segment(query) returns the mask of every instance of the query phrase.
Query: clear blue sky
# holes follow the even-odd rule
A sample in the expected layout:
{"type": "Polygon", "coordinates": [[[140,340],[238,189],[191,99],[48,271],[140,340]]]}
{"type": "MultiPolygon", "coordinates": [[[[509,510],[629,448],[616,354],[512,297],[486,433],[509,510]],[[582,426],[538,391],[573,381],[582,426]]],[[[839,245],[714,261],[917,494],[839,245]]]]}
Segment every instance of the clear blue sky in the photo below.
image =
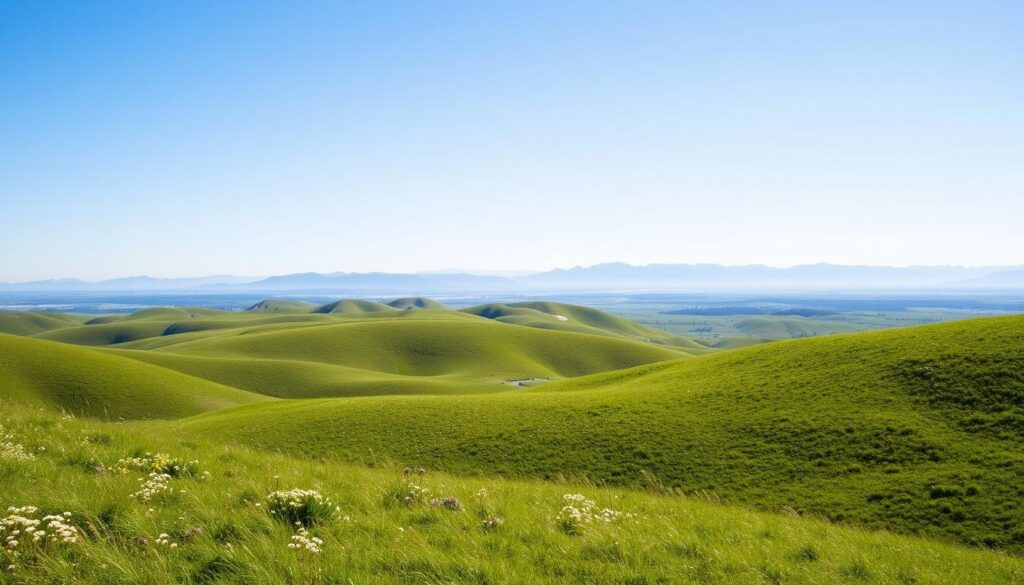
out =
{"type": "Polygon", "coordinates": [[[1024,264],[1024,5],[1019,1],[682,2],[190,2],[56,2],[0,0],[0,280],[130,275],[268,274],[304,271],[415,271],[456,267],[495,270],[540,269],[606,261],[759,263],[1024,264]]]}

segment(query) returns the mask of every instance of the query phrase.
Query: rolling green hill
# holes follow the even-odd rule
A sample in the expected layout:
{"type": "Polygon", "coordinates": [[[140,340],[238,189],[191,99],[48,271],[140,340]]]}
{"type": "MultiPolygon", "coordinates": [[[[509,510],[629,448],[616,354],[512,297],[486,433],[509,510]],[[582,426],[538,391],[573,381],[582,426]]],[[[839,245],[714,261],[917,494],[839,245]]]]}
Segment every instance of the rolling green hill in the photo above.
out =
{"type": "Polygon", "coordinates": [[[256,304],[248,308],[247,311],[254,312],[294,312],[307,313],[312,312],[321,305],[309,302],[274,299],[267,299],[256,304]]]}
{"type": "MultiPolygon", "coordinates": [[[[196,337],[189,341],[166,346],[163,351],[183,355],[212,358],[253,358],[310,362],[405,376],[441,377],[497,384],[507,379],[538,377],[553,378],[570,377],[682,357],[682,353],[652,345],[596,336],[514,327],[471,318],[453,320],[436,316],[428,319],[375,319],[303,326],[196,337]]],[[[416,314],[429,315],[428,310],[416,314]]]]}
{"type": "Polygon", "coordinates": [[[698,352],[689,348],[645,343],[585,326],[578,326],[585,334],[511,326],[469,313],[440,308],[441,304],[420,297],[393,300],[392,305],[354,300],[298,308],[269,301],[250,311],[230,312],[201,309],[151,309],[130,315],[92,319],[82,326],[69,319],[67,326],[36,334],[39,339],[116,349],[117,355],[161,366],[223,384],[269,396],[294,398],[404,394],[455,394],[508,391],[518,385],[583,375],[675,358],[698,352]]]}
{"type": "Polygon", "coordinates": [[[163,321],[149,320],[135,320],[123,319],[117,321],[73,327],[67,327],[44,332],[34,336],[38,338],[65,343],[80,345],[98,346],[119,344],[164,335],[171,324],[163,321]]]}
{"type": "Polygon", "coordinates": [[[410,309],[430,309],[441,310],[448,309],[445,305],[435,300],[423,297],[405,297],[390,301],[387,305],[394,308],[403,310],[410,309]]]}
{"type": "Polygon", "coordinates": [[[738,330],[746,334],[759,339],[775,340],[835,334],[855,331],[859,328],[852,324],[804,317],[800,316],[782,317],[753,317],[737,320],[734,325],[738,330]]]}
{"type": "MultiPolygon", "coordinates": [[[[775,510],[785,508],[878,528],[926,534],[1024,551],[1024,511],[1015,504],[1024,498],[1024,317],[1003,317],[889,331],[781,342],[549,384],[521,392],[459,397],[457,404],[445,397],[405,396],[275,402],[202,415],[174,425],[184,431],[240,441],[263,448],[358,461],[386,456],[458,472],[548,478],[581,476],[593,481],[627,485],[645,484],[716,494],[726,500],[775,510]]],[[[239,340],[217,350],[261,353],[281,340],[239,340]]],[[[427,360],[399,365],[429,370],[440,349],[427,360]]]]}
{"type": "Polygon", "coordinates": [[[507,304],[501,303],[492,303],[465,308],[460,311],[505,323],[538,328],[617,337],[650,343],[673,346],[692,354],[707,353],[710,348],[692,339],[672,334],[662,330],[643,326],[632,321],[591,308],[563,303],[547,302],[520,302],[507,304]]]}
{"type": "Polygon", "coordinates": [[[0,311],[0,332],[14,335],[29,336],[53,330],[82,325],[89,317],[56,313],[32,312],[6,312],[0,311]]]}
{"type": "MultiPolygon", "coordinates": [[[[158,351],[142,351],[110,349],[110,353],[161,366],[226,385],[264,395],[285,398],[307,398],[415,394],[460,394],[503,391],[510,389],[498,379],[484,380],[468,376],[425,376],[403,375],[318,362],[282,359],[205,357],[158,351]]],[[[501,364],[496,364],[495,374],[500,371],[501,364]]]]}
{"type": "Polygon", "coordinates": [[[66,411],[105,419],[170,418],[187,416],[206,411],[263,401],[264,397],[190,376],[171,370],[70,345],[0,334],[0,398],[53,407],[66,411]]]}
{"type": "Polygon", "coordinates": [[[385,312],[391,312],[396,309],[386,304],[371,301],[351,299],[347,299],[326,304],[314,309],[314,312],[321,313],[331,313],[352,314],[385,312]]]}

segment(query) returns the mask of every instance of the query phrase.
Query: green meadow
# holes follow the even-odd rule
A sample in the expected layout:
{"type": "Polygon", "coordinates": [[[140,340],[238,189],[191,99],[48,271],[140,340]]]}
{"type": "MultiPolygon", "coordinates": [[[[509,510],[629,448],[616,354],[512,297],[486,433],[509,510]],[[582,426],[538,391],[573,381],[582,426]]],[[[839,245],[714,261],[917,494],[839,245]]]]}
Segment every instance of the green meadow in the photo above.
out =
{"type": "Polygon", "coordinates": [[[996,317],[881,331],[826,335],[726,349],[585,307],[559,303],[497,303],[454,310],[427,298],[405,298],[386,303],[347,300],[324,304],[269,300],[239,312],[183,308],[150,309],[130,315],[78,316],[44,313],[0,313],[0,506],[23,519],[55,514],[74,526],[74,542],[19,542],[0,556],[9,566],[0,583],[527,583],[1023,583],[1024,574],[1024,316],[996,317]],[[297,503],[282,512],[272,494],[294,489],[314,490],[286,496],[297,503]]]}

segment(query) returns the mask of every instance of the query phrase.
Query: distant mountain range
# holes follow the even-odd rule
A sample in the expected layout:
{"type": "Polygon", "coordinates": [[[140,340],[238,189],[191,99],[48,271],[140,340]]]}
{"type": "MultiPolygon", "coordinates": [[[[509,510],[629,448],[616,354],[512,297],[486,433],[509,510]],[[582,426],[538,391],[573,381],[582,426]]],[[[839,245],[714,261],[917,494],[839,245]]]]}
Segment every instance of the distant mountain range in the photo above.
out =
{"type": "Polygon", "coordinates": [[[139,276],[92,282],[75,279],[60,279],[15,283],[0,283],[0,291],[21,292],[121,291],[126,292],[159,291],[225,292],[338,292],[399,294],[576,291],[807,290],[894,289],[1024,289],[1024,266],[961,267],[957,266],[929,266],[897,267],[818,264],[781,268],[758,265],[730,266],[715,264],[655,264],[639,266],[622,263],[607,263],[586,267],[576,267],[514,277],[460,273],[301,273],[267,277],[244,277],[225,275],[184,278],[158,278],[139,276]]]}
{"type": "Polygon", "coordinates": [[[593,266],[554,270],[517,279],[533,288],[564,290],[623,289],[637,290],[722,289],[876,289],[1024,287],[1024,278],[1004,278],[1008,274],[1024,273],[1021,266],[984,267],[932,266],[894,267],[821,264],[801,265],[788,268],[779,268],[760,265],[730,266],[715,264],[656,264],[638,266],[621,263],[608,263],[593,266]]]}

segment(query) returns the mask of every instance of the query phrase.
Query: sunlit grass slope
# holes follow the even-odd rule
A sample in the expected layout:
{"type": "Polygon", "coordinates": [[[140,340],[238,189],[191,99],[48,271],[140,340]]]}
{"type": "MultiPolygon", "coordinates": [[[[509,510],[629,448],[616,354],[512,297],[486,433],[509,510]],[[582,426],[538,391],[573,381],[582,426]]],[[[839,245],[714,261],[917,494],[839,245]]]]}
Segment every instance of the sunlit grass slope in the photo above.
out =
{"type": "MultiPolygon", "coordinates": [[[[37,338],[89,346],[105,346],[118,355],[165,367],[222,384],[275,397],[314,397],[410,394],[455,394],[496,392],[512,390],[512,379],[560,379],[677,358],[696,351],[686,347],[654,344],[583,325],[571,326],[587,334],[512,326],[466,312],[450,310],[427,298],[400,298],[388,304],[349,300],[321,305],[280,305],[270,300],[249,311],[233,312],[184,308],[149,309],[135,314],[92,318],[84,326],[69,318],[67,327],[36,333],[37,338]]],[[[557,308],[578,318],[571,305],[557,308]]]]}
{"type": "MultiPolygon", "coordinates": [[[[1024,551],[1024,410],[1024,316],[972,320],[917,328],[782,342],[545,385],[523,392],[461,397],[385,397],[279,402],[202,415],[180,424],[180,429],[239,441],[268,449],[358,461],[386,456],[463,473],[481,472],[528,477],[582,476],[614,484],[656,483],[690,492],[708,491],[730,500],[773,510],[788,508],[873,527],[927,534],[1024,551]]],[[[234,348],[261,351],[259,340],[234,348]]]]}
{"type": "Polygon", "coordinates": [[[321,363],[408,376],[435,376],[458,375],[499,382],[510,377],[570,377],[682,357],[680,352],[652,345],[611,338],[509,326],[484,320],[452,320],[434,319],[369,320],[251,332],[247,334],[204,337],[166,347],[166,352],[205,357],[285,359],[321,363]]]}
{"type": "Polygon", "coordinates": [[[383,303],[354,299],[346,299],[321,305],[291,300],[265,300],[240,313],[198,308],[152,308],[128,315],[112,315],[90,318],[54,314],[45,318],[29,313],[0,313],[0,332],[7,332],[82,345],[151,349],[179,343],[181,338],[166,342],[138,343],[142,341],[202,331],[234,329],[239,333],[250,333],[252,328],[282,323],[349,322],[370,319],[381,320],[400,319],[423,320],[429,319],[459,321],[478,319],[542,329],[619,338],[641,343],[668,346],[691,355],[712,352],[713,348],[691,339],[648,327],[596,310],[574,305],[547,302],[482,305],[458,311],[449,309],[436,301],[421,297],[406,297],[383,303]]]}
{"type": "Polygon", "coordinates": [[[6,312],[0,311],[0,333],[27,336],[62,328],[75,326],[83,324],[88,318],[83,316],[41,312],[6,312]]]}
{"type": "Polygon", "coordinates": [[[761,317],[753,317],[737,320],[734,326],[739,330],[746,334],[759,339],[784,339],[852,332],[858,328],[854,324],[808,318],[799,316],[787,317],[774,316],[769,318],[761,317]]]}
{"type": "Polygon", "coordinates": [[[79,530],[77,542],[42,548],[20,545],[26,552],[0,573],[0,583],[22,584],[203,583],[260,585],[286,583],[323,584],[457,583],[718,584],[834,584],[998,585],[1022,582],[1024,561],[1013,556],[884,533],[872,533],[804,518],[747,511],[694,499],[573,484],[507,481],[486,477],[455,477],[430,471],[404,480],[400,467],[416,459],[370,469],[250,451],[191,436],[162,432],[149,423],[118,425],[65,419],[0,403],[0,421],[7,441],[35,457],[29,461],[0,458],[0,506],[37,506],[36,517],[54,513],[79,530]],[[309,529],[307,538],[320,538],[319,552],[292,548],[297,528],[267,513],[269,492],[294,488],[315,489],[338,508],[309,529]],[[118,460],[149,451],[196,462],[195,475],[166,480],[173,492],[164,492],[145,502],[136,497],[144,471],[117,472],[118,460]],[[601,506],[632,515],[610,523],[593,523],[569,534],[556,519],[566,493],[581,493],[601,506]],[[412,484],[431,490],[424,500],[402,503],[412,484]],[[454,498],[463,509],[431,505],[430,498],[454,498]]]}
{"type": "Polygon", "coordinates": [[[386,303],[393,308],[405,310],[410,309],[429,309],[442,310],[447,308],[444,304],[432,299],[421,297],[403,297],[386,303]]]}
{"type": "Polygon", "coordinates": [[[644,326],[629,320],[587,307],[563,303],[549,302],[520,302],[507,304],[501,303],[493,303],[464,308],[463,312],[510,324],[539,328],[618,337],[652,343],[673,346],[693,354],[704,353],[710,351],[708,347],[692,339],[672,334],[666,331],[644,326]]]}
{"type": "Polygon", "coordinates": [[[266,400],[260,396],[167,369],[70,345],[0,334],[0,398],[47,405],[66,411],[107,419],[128,418],[173,418],[266,400]]]}
{"type": "Polygon", "coordinates": [[[267,299],[256,304],[248,308],[247,311],[254,312],[293,312],[308,313],[313,311],[321,305],[315,303],[300,301],[276,299],[267,299]]]}
{"type": "Polygon", "coordinates": [[[392,312],[397,309],[385,304],[372,301],[351,299],[347,299],[334,302],[323,305],[314,310],[314,312],[323,313],[341,313],[345,314],[360,313],[392,312]]]}
{"type": "MultiPolygon", "coordinates": [[[[310,361],[254,358],[223,358],[186,355],[160,351],[140,351],[111,349],[106,351],[137,360],[158,365],[223,384],[265,395],[286,398],[300,398],[416,394],[455,394],[504,391],[510,388],[495,378],[482,379],[471,376],[448,375],[431,377],[402,375],[310,361]]],[[[495,365],[495,375],[501,372],[500,363],[495,365]]]]}

